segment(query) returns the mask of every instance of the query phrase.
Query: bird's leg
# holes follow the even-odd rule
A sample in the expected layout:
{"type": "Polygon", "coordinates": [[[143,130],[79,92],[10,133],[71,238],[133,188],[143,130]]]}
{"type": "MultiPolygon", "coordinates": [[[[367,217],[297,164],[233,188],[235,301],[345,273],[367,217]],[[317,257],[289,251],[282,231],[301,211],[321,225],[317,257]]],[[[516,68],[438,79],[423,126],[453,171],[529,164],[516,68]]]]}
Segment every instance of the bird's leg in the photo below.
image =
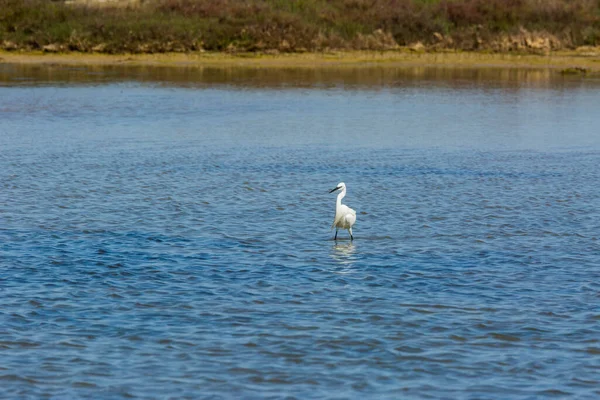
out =
{"type": "Polygon", "coordinates": [[[337,240],[338,229],[336,226],[336,232],[334,238],[334,240],[337,240]]]}
{"type": "Polygon", "coordinates": [[[351,241],[353,241],[353,237],[352,230],[350,227],[349,230],[351,241]]]}

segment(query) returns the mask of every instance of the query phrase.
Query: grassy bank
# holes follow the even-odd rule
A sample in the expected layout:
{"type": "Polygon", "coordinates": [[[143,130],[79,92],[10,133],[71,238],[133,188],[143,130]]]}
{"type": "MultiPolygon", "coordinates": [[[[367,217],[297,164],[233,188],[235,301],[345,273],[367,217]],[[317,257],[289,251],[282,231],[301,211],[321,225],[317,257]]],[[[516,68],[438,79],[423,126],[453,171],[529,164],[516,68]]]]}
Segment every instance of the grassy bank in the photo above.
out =
{"type": "Polygon", "coordinates": [[[600,44],[600,0],[203,0],[146,0],[115,2],[100,6],[93,2],[84,3],[42,0],[0,0],[0,48],[10,51],[27,50],[94,52],[117,54],[126,53],[198,52],[258,52],[262,53],[317,52],[336,50],[389,50],[405,45],[415,50],[460,50],[497,52],[540,53],[600,44]]]}

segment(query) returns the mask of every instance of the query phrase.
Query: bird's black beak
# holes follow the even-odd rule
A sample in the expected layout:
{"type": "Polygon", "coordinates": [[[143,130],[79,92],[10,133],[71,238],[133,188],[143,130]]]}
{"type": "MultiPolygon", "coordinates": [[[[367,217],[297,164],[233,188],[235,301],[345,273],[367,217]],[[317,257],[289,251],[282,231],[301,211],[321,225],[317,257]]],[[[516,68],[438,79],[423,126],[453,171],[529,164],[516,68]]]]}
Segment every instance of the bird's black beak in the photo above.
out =
{"type": "Polygon", "coordinates": [[[340,189],[339,185],[338,187],[335,188],[329,191],[329,193],[331,193],[335,191],[340,189]]]}

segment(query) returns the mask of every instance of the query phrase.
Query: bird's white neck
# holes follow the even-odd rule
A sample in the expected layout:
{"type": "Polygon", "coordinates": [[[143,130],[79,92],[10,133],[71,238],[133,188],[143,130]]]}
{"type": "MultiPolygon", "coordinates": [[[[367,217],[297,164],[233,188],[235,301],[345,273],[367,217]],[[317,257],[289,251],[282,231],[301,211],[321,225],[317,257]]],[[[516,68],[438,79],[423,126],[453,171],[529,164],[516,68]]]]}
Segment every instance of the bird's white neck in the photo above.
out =
{"type": "Polygon", "coordinates": [[[341,200],[345,197],[346,193],[346,189],[345,188],[338,194],[336,204],[336,208],[339,208],[341,204],[341,200]]]}

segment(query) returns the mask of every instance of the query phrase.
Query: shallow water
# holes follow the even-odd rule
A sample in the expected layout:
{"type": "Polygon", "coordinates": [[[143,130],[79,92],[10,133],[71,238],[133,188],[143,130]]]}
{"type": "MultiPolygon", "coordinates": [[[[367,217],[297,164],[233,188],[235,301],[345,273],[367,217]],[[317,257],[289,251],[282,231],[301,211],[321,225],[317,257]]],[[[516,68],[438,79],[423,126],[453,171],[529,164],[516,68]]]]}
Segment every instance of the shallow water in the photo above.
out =
{"type": "Polygon", "coordinates": [[[591,398],[600,397],[600,198],[597,186],[600,179],[600,84],[594,80],[564,77],[550,71],[522,70],[365,69],[315,70],[18,67],[0,64],[0,394],[6,398],[591,398]],[[358,211],[353,243],[343,231],[336,242],[330,229],[336,197],[327,192],[342,180],[349,186],[344,202],[358,211]]]}

